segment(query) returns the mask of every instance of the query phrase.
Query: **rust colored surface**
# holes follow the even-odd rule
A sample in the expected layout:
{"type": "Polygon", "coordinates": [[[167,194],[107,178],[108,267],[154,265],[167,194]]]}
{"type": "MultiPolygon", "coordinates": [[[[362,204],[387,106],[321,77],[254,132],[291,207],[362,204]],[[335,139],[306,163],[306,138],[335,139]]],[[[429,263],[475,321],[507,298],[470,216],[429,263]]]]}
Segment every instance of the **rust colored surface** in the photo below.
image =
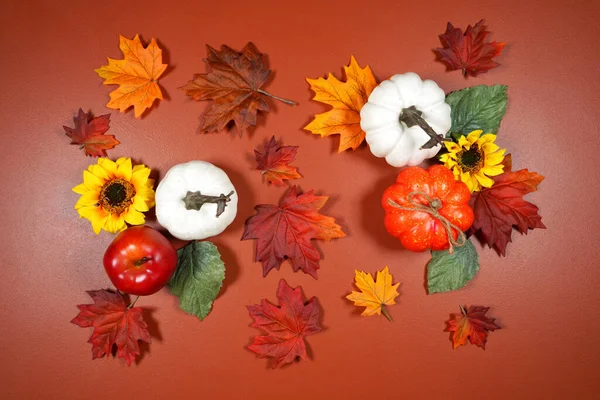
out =
{"type": "Polygon", "coordinates": [[[588,399],[599,398],[598,363],[600,356],[600,271],[597,252],[600,224],[596,202],[600,198],[598,159],[600,152],[600,46],[600,4],[596,1],[437,1],[397,2],[253,1],[118,2],[3,0],[0,9],[0,117],[2,136],[0,199],[1,208],[0,307],[0,398],[5,399],[310,399],[425,398],[588,399]],[[315,114],[327,108],[312,101],[306,80],[332,72],[339,76],[353,53],[361,65],[369,63],[379,80],[408,70],[434,80],[447,92],[475,84],[509,84],[509,105],[497,142],[512,153],[515,168],[527,168],[547,176],[537,192],[527,198],[539,206],[547,229],[514,236],[504,259],[488,249],[480,250],[482,268],[474,280],[458,292],[427,296],[423,284],[428,255],[407,252],[383,229],[380,195],[399,172],[371,154],[366,147],[337,154],[337,137],[322,139],[302,130],[315,114]],[[239,217],[225,233],[215,238],[228,268],[225,287],[204,323],[182,312],[166,290],[137,302],[148,311],[154,342],[130,369],[121,360],[91,360],[89,331],[68,323],[77,314],[76,304],[88,301],[84,291],[110,286],[100,261],[112,235],[94,235],[88,221],[78,219],[73,206],[79,196],[71,192],[92,160],[70,143],[61,126],[70,124],[79,107],[98,115],[110,112],[105,108],[110,90],[92,70],[106,64],[106,57],[120,58],[118,34],[132,37],[138,32],[145,42],[156,36],[169,67],[160,82],[166,97],[141,119],[112,111],[110,132],[122,143],[109,156],[128,156],[153,168],[158,179],[174,164],[195,159],[210,161],[227,171],[239,194],[239,217]],[[252,159],[252,149],[272,135],[300,148],[295,163],[303,177],[294,183],[332,197],[323,211],[341,223],[349,237],[318,245],[324,255],[318,281],[285,265],[262,279],[260,263],[253,263],[254,242],[240,242],[244,222],[258,203],[277,203],[283,189],[264,185],[252,159]],[[205,44],[241,49],[249,40],[255,42],[276,74],[265,89],[300,103],[296,108],[273,102],[273,109],[250,135],[198,134],[202,104],[187,100],[178,88],[204,69],[205,44]],[[282,276],[293,286],[302,285],[306,297],[317,296],[323,308],[323,332],[308,339],[310,360],[276,371],[245,348],[256,334],[245,306],[266,297],[274,302],[277,283],[282,276]],[[485,17],[494,39],[508,42],[497,69],[465,81],[459,70],[448,74],[432,53],[448,20],[463,28],[485,17]],[[372,272],[387,266],[401,284],[398,304],[390,308],[394,323],[382,317],[362,318],[345,296],[351,291],[355,268],[372,272]],[[486,305],[503,329],[491,333],[485,351],[472,345],[453,350],[444,323],[460,304],[486,305]]]}

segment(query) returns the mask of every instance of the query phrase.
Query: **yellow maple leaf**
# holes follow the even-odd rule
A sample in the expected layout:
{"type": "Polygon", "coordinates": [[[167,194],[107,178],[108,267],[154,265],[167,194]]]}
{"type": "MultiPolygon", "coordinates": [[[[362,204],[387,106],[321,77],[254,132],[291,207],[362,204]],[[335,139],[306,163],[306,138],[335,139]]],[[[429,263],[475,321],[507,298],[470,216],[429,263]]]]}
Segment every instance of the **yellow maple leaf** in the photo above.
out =
{"type": "Polygon", "coordinates": [[[362,292],[353,292],[349,295],[345,297],[354,302],[354,306],[366,307],[361,316],[381,315],[382,312],[391,322],[392,318],[386,310],[386,306],[396,304],[394,300],[400,294],[396,291],[400,283],[392,284],[392,277],[387,266],[382,270],[377,272],[377,277],[375,282],[371,274],[359,270],[355,270],[355,284],[362,292]]]}
{"type": "Polygon", "coordinates": [[[368,64],[365,68],[360,68],[355,58],[352,55],[349,65],[344,67],[347,82],[341,82],[330,73],[327,78],[306,79],[315,93],[313,100],[330,105],[332,109],[324,113],[316,115],[313,121],[307,125],[304,129],[323,137],[335,134],[340,134],[339,153],[351,147],[354,151],[364,141],[365,133],[360,127],[360,111],[367,101],[370,94],[377,85],[376,80],[368,64]]]}
{"type": "Polygon", "coordinates": [[[145,110],[151,106],[155,99],[163,99],[157,80],[166,69],[167,64],[162,64],[162,51],[158,46],[154,37],[145,49],[137,35],[131,40],[121,36],[119,46],[124,56],[123,60],[108,59],[108,64],[94,71],[101,77],[105,79],[104,85],[116,84],[121,86],[109,94],[111,99],[107,105],[108,108],[117,109],[123,112],[133,105],[135,117],[139,117],[145,110]]]}

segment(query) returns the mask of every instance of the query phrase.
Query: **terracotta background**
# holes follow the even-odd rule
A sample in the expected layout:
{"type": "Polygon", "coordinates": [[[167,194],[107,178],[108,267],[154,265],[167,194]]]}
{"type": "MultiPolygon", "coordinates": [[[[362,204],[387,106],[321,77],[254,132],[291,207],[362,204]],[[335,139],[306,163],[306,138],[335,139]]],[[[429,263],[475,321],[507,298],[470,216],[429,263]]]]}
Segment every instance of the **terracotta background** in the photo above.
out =
{"type": "Polygon", "coordinates": [[[0,395],[3,399],[274,398],[448,398],[575,399],[598,398],[600,273],[596,250],[600,225],[597,208],[600,107],[599,82],[600,3],[596,1],[404,1],[332,2],[316,1],[102,1],[3,1],[0,12],[0,115],[2,131],[1,180],[0,395]],[[370,64],[379,80],[400,72],[415,71],[450,91],[475,84],[509,84],[509,107],[500,129],[499,143],[513,153],[514,167],[531,169],[547,176],[537,192],[527,198],[539,206],[548,229],[515,236],[505,259],[488,249],[480,249],[481,270],[473,281],[457,292],[427,296],[423,285],[428,254],[409,253],[384,231],[378,198],[399,172],[370,154],[367,147],[337,155],[337,137],[322,139],[301,129],[326,106],[313,102],[305,78],[340,72],[353,53],[361,64],[370,64]],[[228,171],[241,199],[238,217],[229,230],[214,239],[228,267],[224,289],[204,323],[178,310],[177,300],[164,290],[137,303],[149,311],[154,342],[130,369],[119,359],[90,360],[89,331],[68,323],[77,314],[76,304],[90,301],[84,291],[110,285],[100,262],[111,234],[94,235],[88,221],[78,219],[73,207],[78,196],[70,190],[82,180],[82,171],[91,163],[62,133],[79,107],[103,115],[110,90],[92,70],[106,63],[106,57],[121,58],[117,35],[134,36],[158,38],[170,67],[160,82],[166,98],[140,119],[112,111],[110,132],[122,142],[109,157],[130,156],[154,169],[159,177],[174,164],[194,159],[211,161],[228,171]],[[260,264],[253,262],[254,241],[240,242],[244,222],[258,203],[276,203],[284,190],[264,185],[251,160],[252,149],[272,135],[300,148],[296,163],[304,177],[298,185],[332,197],[324,211],[339,220],[349,237],[318,245],[324,255],[318,281],[285,265],[262,279],[260,264]],[[252,133],[241,138],[229,133],[198,135],[201,104],[188,101],[178,88],[204,68],[205,45],[241,47],[250,39],[267,55],[274,75],[267,88],[270,92],[301,102],[295,109],[277,102],[252,133]],[[256,333],[245,307],[265,297],[274,302],[277,283],[282,277],[322,303],[325,332],[309,338],[312,359],[278,370],[272,370],[245,347],[256,333]],[[434,61],[433,51],[448,20],[462,28],[485,17],[496,40],[509,42],[498,70],[467,80],[434,61]],[[390,309],[394,322],[379,317],[362,318],[345,296],[352,288],[354,268],[373,272],[389,264],[395,279],[402,282],[399,304],[390,309]],[[504,329],[492,333],[485,351],[471,345],[453,350],[444,326],[449,314],[457,312],[459,304],[487,305],[504,329]]]}

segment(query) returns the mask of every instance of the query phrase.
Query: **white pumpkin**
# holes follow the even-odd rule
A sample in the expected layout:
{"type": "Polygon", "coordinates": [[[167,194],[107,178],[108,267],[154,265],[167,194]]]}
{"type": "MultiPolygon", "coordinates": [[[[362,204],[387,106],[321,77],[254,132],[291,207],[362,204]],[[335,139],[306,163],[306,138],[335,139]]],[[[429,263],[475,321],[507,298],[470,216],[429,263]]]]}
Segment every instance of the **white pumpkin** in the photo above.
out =
{"type": "Polygon", "coordinates": [[[200,161],[191,161],[186,163],[176,165],[168,171],[157,187],[155,198],[156,204],[155,209],[158,222],[164,227],[175,237],[182,240],[200,240],[220,234],[232,223],[236,216],[238,197],[234,187],[226,173],[221,169],[208,162],[200,161]]]}
{"type": "Polygon", "coordinates": [[[397,74],[379,84],[373,91],[360,113],[362,130],[366,132],[366,140],[372,153],[378,157],[384,157],[389,164],[396,167],[418,165],[426,159],[434,157],[441,148],[440,143],[429,149],[420,148],[432,138],[418,125],[409,126],[404,122],[400,121],[403,111],[413,106],[420,112],[421,117],[436,133],[442,137],[447,133],[451,126],[450,107],[445,101],[445,93],[433,80],[423,80],[416,74],[411,72],[403,74],[397,74]]]}

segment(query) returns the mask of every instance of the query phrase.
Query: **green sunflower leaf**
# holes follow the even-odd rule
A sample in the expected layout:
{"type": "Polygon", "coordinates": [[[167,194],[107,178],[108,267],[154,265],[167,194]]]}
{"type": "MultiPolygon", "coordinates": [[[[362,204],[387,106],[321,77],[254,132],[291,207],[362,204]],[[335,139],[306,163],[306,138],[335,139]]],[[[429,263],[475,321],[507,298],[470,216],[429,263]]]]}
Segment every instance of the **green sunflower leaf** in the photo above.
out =
{"type": "Polygon", "coordinates": [[[180,307],[187,313],[194,315],[203,320],[211,310],[213,302],[220,290],[225,276],[225,267],[217,247],[209,241],[199,242],[195,241],[178,250],[178,263],[177,268],[169,283],[172,294],[179,297],[180,307]]]}
{"type": "Polygon", "coordinates": [[[469,239],[463,246],[454,248],[454,252],[451,255],[448,250],[442,251],[432,251],[432,258],[427,266],[427,282],[429,294],[452,291],[463,287],[468,281],[472,279],[479,269],[478,255],[474,246],[469,239]]]}
{"type": "Polygon", "coordinates": [[[508,87],[504,85],[494,85],[492,86],[482,85],[472,87],[449,93],[446,98],[446,102],[451,106],[451,114],[452,126],[446,137],[457,133],[466,135],[472,131],[481,129],[486,133],[492,133],[496,134],[506,110],[507,100],[507,91],[508,87]]]}

